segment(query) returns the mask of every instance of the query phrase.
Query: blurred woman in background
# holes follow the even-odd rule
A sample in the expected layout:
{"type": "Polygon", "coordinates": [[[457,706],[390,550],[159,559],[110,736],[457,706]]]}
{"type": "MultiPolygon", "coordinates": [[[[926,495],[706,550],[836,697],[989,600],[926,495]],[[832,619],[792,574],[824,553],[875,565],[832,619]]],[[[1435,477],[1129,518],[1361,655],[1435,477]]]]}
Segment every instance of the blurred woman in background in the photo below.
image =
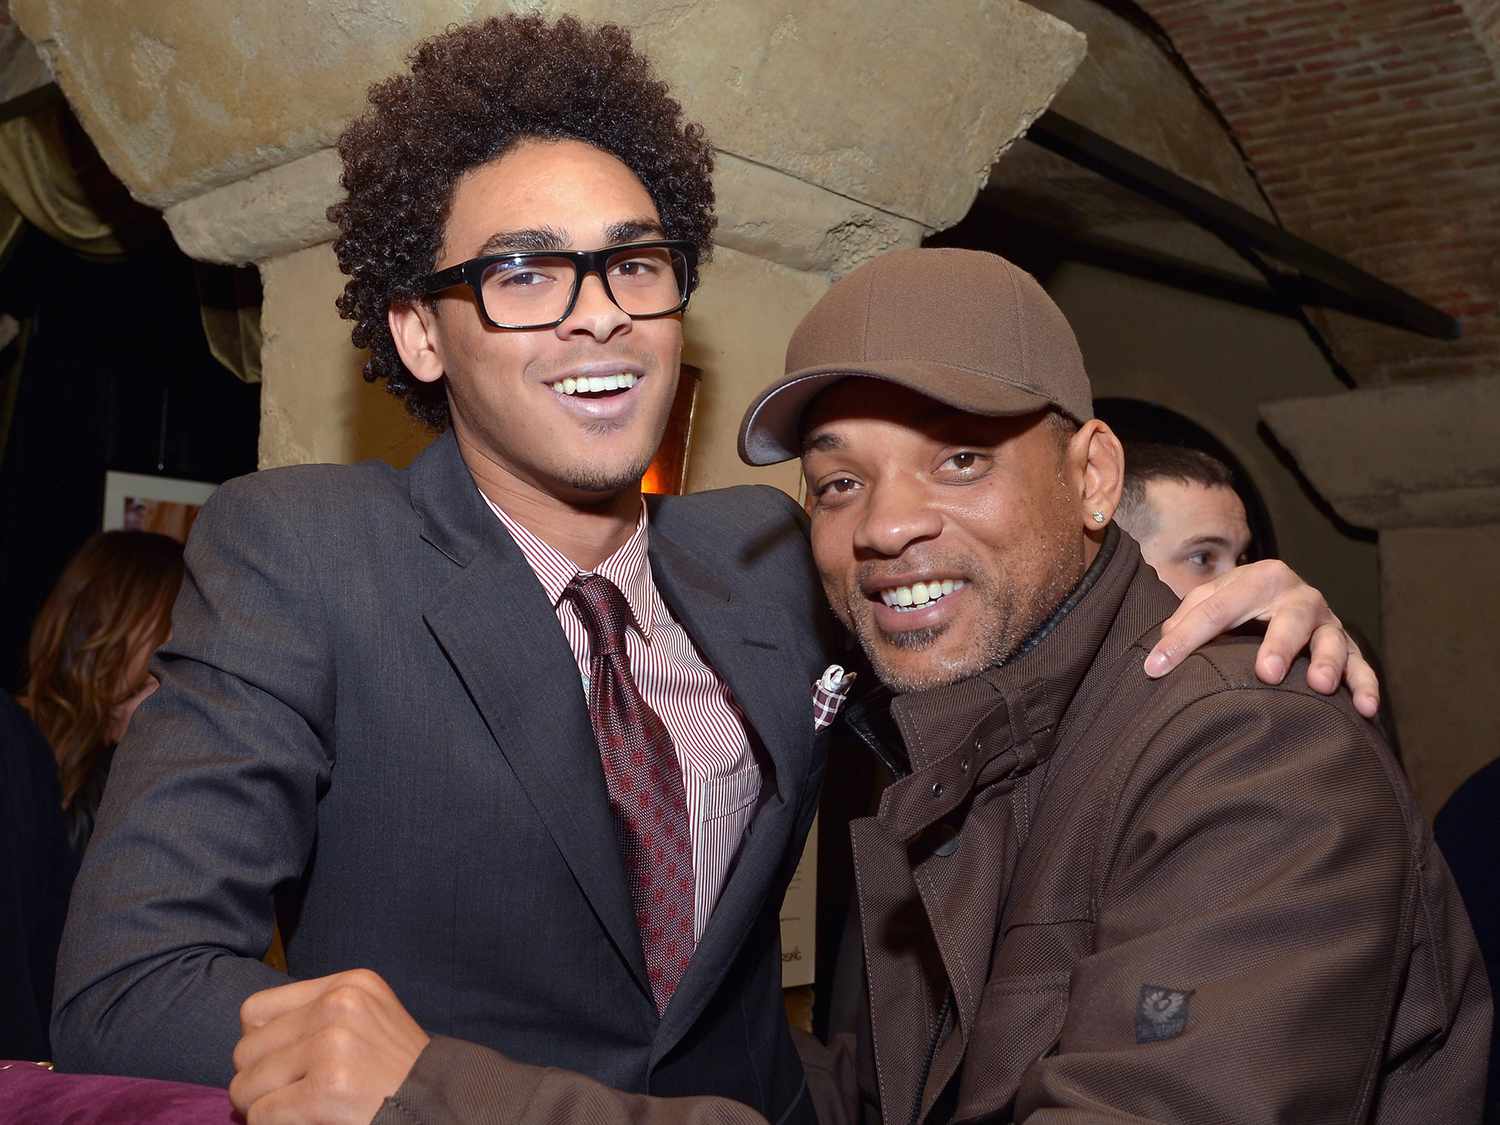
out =
{"type": "Polygon", "coordinates": [[[131,531],[97,534],[72,558],[44,604],[30,636],[25,690],[16,702],[0,691],[0,967],[0,1058],[43,1059],[50,1057],[48,1026],[56,956],[71,886],[82,851],[91,833],[114,748],[135,709],[156,684],[146,668],[150,657],[170,633],[170,611],[183,574],[182,546],[166,536],[131,531]]]}
{"type": "Polygon", "coordinates": [[[183,576],[182,545],[167,536],[137,531],[111,531],[93,535],[68,564],[40,610],[29,639],[26,682],[18,700],[50,746],[56,761],[70,844],[80,855],[91,835],[114,750],[136,708],[157,686],[147,667],[151,656],[170,634],[170,612],[183,576]]]}

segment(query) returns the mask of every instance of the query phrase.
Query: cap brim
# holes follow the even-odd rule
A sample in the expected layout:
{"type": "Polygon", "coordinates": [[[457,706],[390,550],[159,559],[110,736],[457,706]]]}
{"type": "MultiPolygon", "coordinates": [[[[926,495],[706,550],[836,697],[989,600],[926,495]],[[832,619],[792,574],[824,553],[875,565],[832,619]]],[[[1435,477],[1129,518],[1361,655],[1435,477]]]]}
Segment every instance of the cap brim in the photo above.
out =
{"type": "Polygon", "coordinates": [[[1050,396],[993,377],[941,364],[905,360],[849,365],[827,365],[793,372],[764,390],[749,406],[741,425],[738,444],[740,459],[751,465],[768,465],[801,457],[801,418],[811,401],[833,385],[848,378],[871,378],[899,385],[959,410],[986,416],[1012,416],[1039,411],[1055,405],[1050,396]]]}

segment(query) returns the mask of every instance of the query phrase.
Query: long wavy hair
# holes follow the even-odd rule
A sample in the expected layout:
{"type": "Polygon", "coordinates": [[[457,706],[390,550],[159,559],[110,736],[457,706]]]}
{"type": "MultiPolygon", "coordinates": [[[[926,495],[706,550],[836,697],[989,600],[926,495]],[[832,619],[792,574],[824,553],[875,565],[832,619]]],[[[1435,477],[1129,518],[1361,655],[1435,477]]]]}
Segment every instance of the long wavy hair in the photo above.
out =
{"type": "Polygon", "coordinates": [[[156,650],[170,633],[170,613],[184,573],[182,545],[167,536],[137,531],[114,531],[94,534],[72,558],[45,601],[29,636],[27,678],[19,700],[54,750],[65,809],[87,779],[100,753],[109,748],[113,711],[144,685],[127,681],[142,652],[156,650]]]}

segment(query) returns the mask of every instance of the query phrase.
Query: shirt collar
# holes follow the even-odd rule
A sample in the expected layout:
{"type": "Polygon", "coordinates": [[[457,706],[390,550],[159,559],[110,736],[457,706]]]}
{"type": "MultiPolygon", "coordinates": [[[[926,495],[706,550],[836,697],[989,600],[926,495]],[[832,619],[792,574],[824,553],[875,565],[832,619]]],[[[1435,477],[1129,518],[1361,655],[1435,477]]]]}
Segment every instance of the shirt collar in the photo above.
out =
{"type": "MultiPolygon", "coordinates": [[[[651,639],[654,620],[651,576],[648,557],[649,535],[647,510],[643,499],[639,518],[632,536],[593,571],[614,583],[624,595],[637,630],[648,643],[651,639]]],[[[567,586],[582,570],[572,560],[536,536],[481,491],[481,495],[515,542],[538,579],[555,610],[567,586]]]]}

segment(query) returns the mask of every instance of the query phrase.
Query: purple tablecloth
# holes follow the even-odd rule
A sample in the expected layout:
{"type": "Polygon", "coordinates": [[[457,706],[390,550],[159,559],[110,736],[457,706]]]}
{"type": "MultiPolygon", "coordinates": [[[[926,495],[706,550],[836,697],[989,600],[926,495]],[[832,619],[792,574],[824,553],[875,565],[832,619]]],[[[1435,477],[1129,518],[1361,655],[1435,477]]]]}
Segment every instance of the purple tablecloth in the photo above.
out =
{"type": "Polygon", "coordinates": [[[225,1090],[203,1085],[103,1075],[79,1075],[55,1073],[29,1062],[0,1061],[0,1122],[23,1122],[27,1125],[118,1125],[126,1122],[147,1125],[242,1125],[242,1119],[235,1113],[225,1090]]]}

